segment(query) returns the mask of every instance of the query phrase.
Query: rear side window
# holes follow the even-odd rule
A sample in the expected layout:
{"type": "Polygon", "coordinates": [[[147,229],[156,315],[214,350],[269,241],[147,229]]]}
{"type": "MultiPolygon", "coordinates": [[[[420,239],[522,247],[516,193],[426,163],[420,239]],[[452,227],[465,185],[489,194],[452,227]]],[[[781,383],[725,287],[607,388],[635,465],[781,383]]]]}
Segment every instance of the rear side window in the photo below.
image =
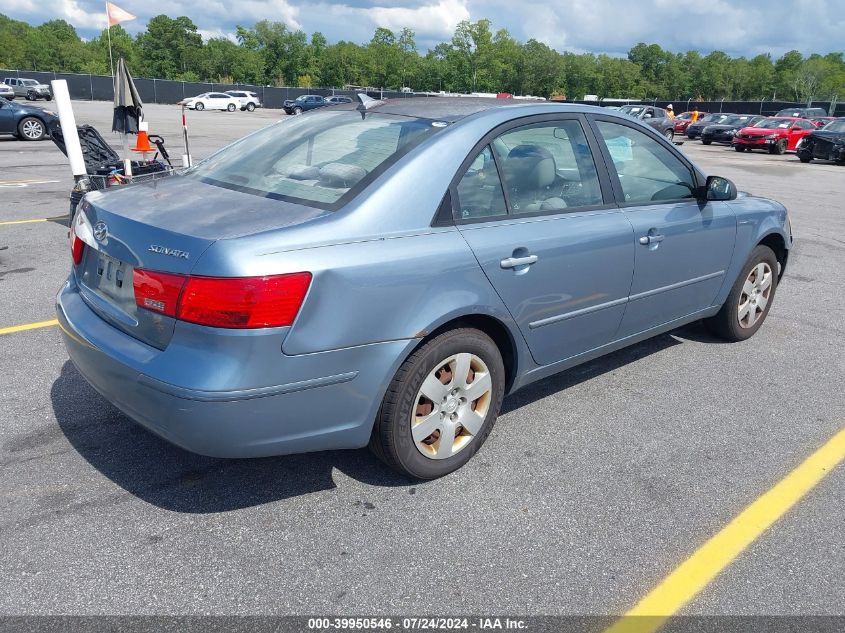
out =
{"type": "Polygon", "coordinates": [[[652,204],[665,201],[694,198],[695,182],[691,172],[684,163],[667,148],[657,141],[644,133],[620,124],[603,121],[596,121],[597,127],[613,161],[626,203],[652,204]]]}
{"type": "Polygon", "coordinates": [[[377,175],[423,140],[439,130],[430,120],[374,113],[369,114],[363,119],[358,111],[329,112],[323,111],[318,114],[292,118],[259,131],[225,148],[186,173],[186,177],[195,177],[212,184],[261,196],[282,199],[332,210],[346,203],[377,175]]]}
{"type": "Polygon", "coordinates": [[[595,164],[580,122],[576,120],[565,120],[529,125],[503,134],[494,141],[494,147],[498,153],[512,213],[535,213],[561,211],[586,206],[599,205],[603,202],[595,164]]]}
{"type": "Polygon", "coordinates": [[[507,212],[501,183],[492,151],[489,145],[483,148],[469,166],[459,182],[457,187],[460,212],[460,219],[467,220],[505,216],[507,212]]]}

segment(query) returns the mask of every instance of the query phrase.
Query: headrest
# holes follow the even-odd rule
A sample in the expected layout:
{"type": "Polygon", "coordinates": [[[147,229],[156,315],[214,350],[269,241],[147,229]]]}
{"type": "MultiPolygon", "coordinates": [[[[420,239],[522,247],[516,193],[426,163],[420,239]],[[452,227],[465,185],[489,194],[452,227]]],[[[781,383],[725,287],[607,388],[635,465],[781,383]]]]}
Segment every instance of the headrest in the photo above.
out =
{"type": "Polygon", "coordinates": [[[505,161],[505,171],[508,177],[508,186],[523,190],[527,190],[550,186],[554,182],[556,175],[556,166],[552,153],[542,146],[524,144],[517,146],[510,150],[505,161]]]}

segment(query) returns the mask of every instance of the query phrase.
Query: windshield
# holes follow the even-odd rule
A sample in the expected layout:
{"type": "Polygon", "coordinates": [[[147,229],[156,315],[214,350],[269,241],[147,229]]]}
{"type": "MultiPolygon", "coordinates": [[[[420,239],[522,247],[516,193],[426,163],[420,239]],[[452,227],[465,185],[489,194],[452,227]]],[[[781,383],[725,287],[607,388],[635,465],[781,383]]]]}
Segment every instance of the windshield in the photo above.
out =
{"type": "Polygon", "coordinates": [[[788,119],[769,118],[759,122],[754,127],[765,129],[785,129],[789,128],[792,124],[792,120],[788,119]]]}
{"type": "Polygon", "coordinates": [[[635,106],[627,105],[621,107],[620,110],[625,113],[633,116],[637,116],[646,109],[642,106],[635,106]]]}
{"type": "Polygon", "coordinates": [[[261,130],[225,148],[186,173],[186,177],[196,177],[207,183],[264,197],[287,200],[334,211],[347,202],[383,171],[420,142],[442,128],[429,120],[372,113],[363,118],[359,111],[323,112],[319,114],[293,118],[261,130]]]}
{"type": "Polygon", "coordinates": [[[306,101],[307,97],[306,95],[301,95],[294,100],[298,102],[302,102],[306,101]]]}
{"type": "Polygon", "coordinates": [[[34,85],[38,85],[38,81],[31,79],[24,79],[19,82],[23,85],[27,85],[30,86],[34,85]]]}
{"type": "Polygon", "coordinates": [[[826,131],[835,132],[840,132],[845,133],[845,118],[840,120],[836,120],[829,123],[822,129],[826,131]]]}

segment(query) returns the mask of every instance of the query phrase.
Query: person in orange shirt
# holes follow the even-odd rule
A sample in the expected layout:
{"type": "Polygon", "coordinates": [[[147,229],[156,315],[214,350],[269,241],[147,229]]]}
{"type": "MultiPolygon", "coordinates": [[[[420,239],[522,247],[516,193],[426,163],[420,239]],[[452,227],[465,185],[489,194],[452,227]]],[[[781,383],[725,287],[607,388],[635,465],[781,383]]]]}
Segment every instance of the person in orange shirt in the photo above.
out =
{"type": "Polygon", "coordinates": [[[673,106],[674,105],[670,104],[666,107],[667,115],[668,113],[669,118],[674,119],[675,117],[673,106]]]}
{"type": "Polygon", "coordinates": [[[699,111],[696,109],[692,111],[690,119],[692,124],[696,123],[699,117],[699,111]]]}

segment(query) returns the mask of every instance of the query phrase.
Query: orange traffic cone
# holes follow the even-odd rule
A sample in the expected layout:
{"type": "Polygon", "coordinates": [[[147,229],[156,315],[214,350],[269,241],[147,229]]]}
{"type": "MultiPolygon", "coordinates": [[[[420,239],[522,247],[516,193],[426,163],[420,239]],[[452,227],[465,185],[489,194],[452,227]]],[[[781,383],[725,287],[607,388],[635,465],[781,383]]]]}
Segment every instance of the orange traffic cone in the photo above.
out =
{"type": "Polygon", "coordinates": [[[154,151],[154,150],[150,143],[148,133],[148,122],[139,122],[139,130],[135,147],[131,148],[132,151],[143,153],[148,153],[154,151]]]}

